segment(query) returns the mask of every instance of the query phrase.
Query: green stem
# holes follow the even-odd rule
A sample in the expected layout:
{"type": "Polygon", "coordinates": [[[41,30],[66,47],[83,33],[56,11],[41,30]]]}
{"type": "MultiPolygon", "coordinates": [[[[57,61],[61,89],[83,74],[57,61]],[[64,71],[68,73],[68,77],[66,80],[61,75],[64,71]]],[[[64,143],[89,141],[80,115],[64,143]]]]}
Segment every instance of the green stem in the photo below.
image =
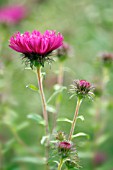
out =
{"type": "Polygon", "coordinates": [[[63,163],[63,159],[61,159],[59,165],[58,166],[58,170],[61,170],[63,163]]]}
{"type": "MultiPolygon", "coordinates": [[[[56,110],[54,114],[53,121],[53,130],[52,130],[53,132],[56,128],[56,125],[58,114],[60,107],[60,103],[56,98],[56,110]]],[[[64,74],[63,65],[64,64],[60,63],[59,72],[57,80],[58,85],[62,86],[63,84],[63,78],[64,74]]]]}
{"type": "Polygon", "coordinates": [[[70,133],[68,139],[70,141],[71,141],[73,133],[74,133],[75,126],[77,118],[79,111],[80,106],[82,101],[83,100],[78,98],[77,101],[77,103],[74,116],[71,128],[70,133]]]}
{"type": "Polygon", "coordinates": [[[46,134],[48,137],[49,131],[48,120],[48,116],[47,112],[46,103],[45,97],[43,89],[42,80],[41,71],[41,67],[38,67],[37,70],[37,76],[38,82],[40,93],[41,100],[42,102],[43,115],[45,122],[46,130],[46,134]]]}
{"type": "Polygon", "coordinates": [[[63,81],[64,71],[63,65],[64,64],[60,63],[59,70],[59,72],[57,80],[58,83],[61,87],[63,85],[63,81]]]}
{"type": "MultiPolygon", "coordinates": [[[[41,67],[37,67],[37,76],[38,82],[40,93],[40,95],[42,103],[43,115],[45,122],[45,132],[47,137],[49,137],[49,129],[48,118],[47,109],[45,97],[43,89],[42,80],[41,71],[41,67]]],[[[49,153],[49,139],[47,138],[46,153],[46,157],[48,163],[49,153]]],[[[49,170],[49,167],[46,163],[46,170],[49,170]]]]}

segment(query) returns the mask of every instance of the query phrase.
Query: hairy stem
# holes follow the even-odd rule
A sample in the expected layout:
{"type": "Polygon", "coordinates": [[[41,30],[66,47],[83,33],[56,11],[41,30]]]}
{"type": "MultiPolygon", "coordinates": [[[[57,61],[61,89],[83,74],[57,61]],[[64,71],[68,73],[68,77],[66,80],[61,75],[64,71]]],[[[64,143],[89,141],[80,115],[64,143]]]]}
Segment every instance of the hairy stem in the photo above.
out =
{"type": "Polygon", "coordinates": [[[82,100],[78,98],[77,100],[77,104],[75,110],[75,112],[72,124],[70,132],[68,139],[70,142],[72,138],[72,136],[74,132],[75,127],[77,118],[79,111],[79,110],[82,100]]]}
{"type": "Polygon", "coordinates": [[[62,170],[61,169],[63,165],[63,159],[61,159],[59,165],[58,166],[58,170],[62,170]]]}
{"type": "Polygon", "coordinates": [[[47,109],[46,106],[46,102],[44,93],[43,89],[42,80],[41,71],[41,67],[38,67],[37,70],[37,74],[38,82],[40,93],[42,103],[43,115],[45,121],[46,131],[46,135],[50,134],[49,133],[48,119],[47,109]]]}
{"type": "MultiPolygon", "coordinates": [[[[46,105],[45,95],[44,94],[42,82],[41,69],[41,67],[37,67],[37,76],[40,93],[40,95],[42,103],[43,115],[45,122],[45,132],[47,137],[49,137],[49,130],[48,117],[46,105]]],[[[46,153],[46,157],[48,163],[49,151],[49,139],[47,138],[46,153]]],[[[49,166],[47,164],[46,166],[46,170],[49,170],[49,166]]]]}

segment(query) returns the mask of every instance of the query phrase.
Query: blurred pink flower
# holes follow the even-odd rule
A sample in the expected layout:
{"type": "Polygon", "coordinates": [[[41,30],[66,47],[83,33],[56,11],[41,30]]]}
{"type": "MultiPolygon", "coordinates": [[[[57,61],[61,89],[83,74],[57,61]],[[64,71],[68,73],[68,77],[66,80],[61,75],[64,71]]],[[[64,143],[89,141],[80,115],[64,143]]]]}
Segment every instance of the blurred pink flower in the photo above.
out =
{"type": "Polygon", "coordinates": [[[26,11],[24,7],[25,6],[16,5],[12,5],[14,6],[7,6],[0,8],[0,23],[11,24],[16,24],[25,17],[26,13],[26,11]]]}
{"type": "Polygon", "coordinates": [[[70,54],[70,45],[68,43],[64,42],[63,41],[63,45],[56,50],[56,55],[59,59],[60,61],[64,61],[70,54]]]}
{"type": "Polygon", "coordinates": [[[107,155],[106,154],[101,152],[97,152],[94,156],[93,160],[94,164],[94,165],[98,166],[103,164],[103,162],[104,164],[107,159],[107,155]]]}
{"type": "Polygon", "coordinates": [[[63,37],[59,32],[57,35],[55,31],[46,30],[44,34],[41,34],[39,31],[35,30],[32,33],[28,32],[23,33],[25,34],[20,34],[20,32],[17,33],[13,35],[10,39],[10,43],[9,47],[16,51],[24,54],[26,58],[28,58],[33,65],[34,65],[34,60],[36,65],[36,61],[38,65],[39,64],[44,65],[44,62],[48,55],[54,50],[60,47],[63,43],[63,37]]]}

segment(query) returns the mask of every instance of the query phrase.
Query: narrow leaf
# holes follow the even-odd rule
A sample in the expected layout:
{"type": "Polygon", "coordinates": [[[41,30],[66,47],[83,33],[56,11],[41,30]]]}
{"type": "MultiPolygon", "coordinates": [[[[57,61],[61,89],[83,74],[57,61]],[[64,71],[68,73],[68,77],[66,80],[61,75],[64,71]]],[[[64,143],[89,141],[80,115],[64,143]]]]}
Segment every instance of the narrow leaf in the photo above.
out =
{"type": "Polygon", "coordinates": [[[47,105],[47,111],[51,113],[55,113],[56,111],[55,107],[50,105],[47,105]]]}
{"type": "Polygon", "coordinates": [[[17,131],[21,130],[29,126],[29,122],[25,121],[27,122],[24,122],[21,124],[17,126],[17,131]]]}
{"type": "Polygon", "coordinates": [[[83,115],[81,115],[76,118],[79,119],[83,121],[85,120],[83,115]]]}
{"type": "Polygon", "coordinates": [[[60,118],[56,120],[59,122],[67,122],[72,124],[72,121],[70,119],[64,118],[60,118]]]}
{"type": "Polygon", "coordinates": [[[32,119],[36,121],[37,123],[42,125],[45,126],[45,121],[44,120],[40,115],[36,114],[29,114],[27,117],[30,119],[32,119]]]}
{"type": "Polygon", "coordinates": [[[96,140],[97,145],[101,145],[102,144],[107,140],[108,140],[109,136],[108,134],[105,134],[101,136],[97,139],[97,142],[96,140]]]}
{"type": "Polygon", "coordinates": [[[39,90],[36,86],[32,84],[29,84],[25,87],[28,88],[33,91],[39,91],[39,90]]]}
{"type": "Polygon", "coordinates": [[[56,84],[54,87],[55,92],[54,90],[54,92],[50,97],[47,102],[48,103],[55,98],[58,94],[64,92],[62,91],[68,88],[64,86],[60,86],[56,84]]]}
{"type": "Polygon", "coordinates": [[[89,139],[89,135],[85,133],[81,132],[79,133],[78,133],[72,136],[72,138],[81,137],[85,136],[86,137],[89,139]]]}
{"type": "Polygon", "coordinates": [[[41,144],[43,145],[46,141],[47,138],[48,140],[48,136],[43,136],[41,140],[41,144]]]}
{"type": "Polygon", "coordinates": [[[40,158],[32,157],[17,157],[15,158],[11,161],[16,162],[25,162],[29,163],[38,164],[42,165],[46,163],[46,159],[44,158],[38,157],[40,158]]]}

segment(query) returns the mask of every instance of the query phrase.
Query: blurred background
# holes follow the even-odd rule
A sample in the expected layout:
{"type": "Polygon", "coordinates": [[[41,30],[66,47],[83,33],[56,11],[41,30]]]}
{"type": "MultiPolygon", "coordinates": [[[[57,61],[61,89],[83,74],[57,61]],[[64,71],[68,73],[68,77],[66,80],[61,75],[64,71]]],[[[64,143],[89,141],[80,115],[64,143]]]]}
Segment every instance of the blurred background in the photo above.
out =
{"type": "MultiPolygon", "coordinates": [[[[67,90],[63,90],[60,103],[59,113],[58,118],[67,118],[72,120],[76,103],[76,98],[69,99],[70,95],[68,92],[70,85],[74,79],[85,79],[96,86],[94,102],[85,99],[80,109],[80,115],[84,117],[84,121],[78,120],[76,126],[75,133],[83,132],[89,137],[81,136],[74,139],[77,148],[81,166],[83,170],[113,170],[113,114],[113,67],[112,63],[113,57],[113,4],[112,0],[94,0],[41,0],[0,0],[0,170],[44,170],[44,147],[40,142],[44,133],[44,129],[42,125],[37,123],[32,119],[28,119],[28,115],[33,114],[37,114],[42,115],[41,103],[39,94],[25,87],[29,84],[33,84],[37,86],[36,76],[33,70],[27,68],[21,59],[21,55],[12,50],[8,46],[10,36],[16,32],[20,31],[21,32],[37,30],[43,32],[48,29],[51,30],[55,30],[62,33],[66,42],[71,46],[71,51],[67,59],[63,62],[64,80],[63,85],[67,87],[67,90]],[[14,11],[11,13],[12,18],[9,17],[12,10],[14,11]],[[19,8],[15,8],[18,4],[19,8]]],[[[57,60],[50,65],[46,64],[43,70],[47,74],[44,78],[44,89],[47,99],[51,96],[54,91],[53,87],[57,81],[59,70],[60,61],[57,60]]],[[[58,121],[57,126],[58,130],[61,130],[68,134],[71,125],[67,122],[63,122],[58,121]]],[[[49,117],[50,127],[52,125],[55,103],[56,97],[50,103],[51,107],[49,111],[49,117]]]]}

